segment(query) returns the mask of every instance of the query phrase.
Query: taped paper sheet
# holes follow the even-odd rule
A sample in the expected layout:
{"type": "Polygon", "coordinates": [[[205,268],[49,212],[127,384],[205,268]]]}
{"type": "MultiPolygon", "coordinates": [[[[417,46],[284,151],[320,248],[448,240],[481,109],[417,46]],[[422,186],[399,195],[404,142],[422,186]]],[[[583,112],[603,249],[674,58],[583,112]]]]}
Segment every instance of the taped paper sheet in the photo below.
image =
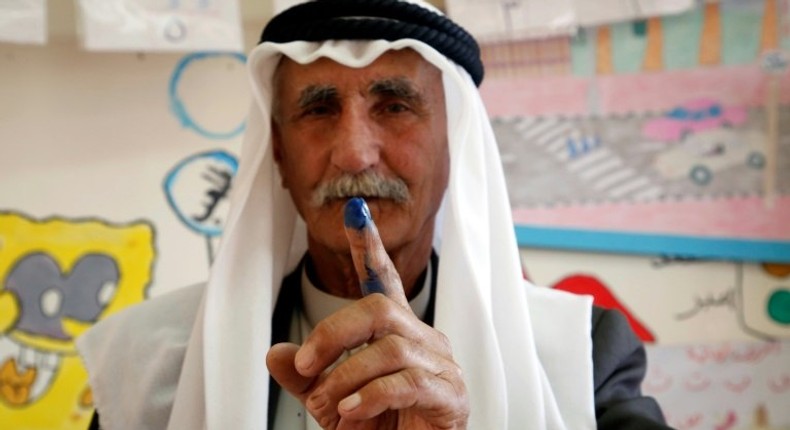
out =
{"type": "Polygon", "coordinates": [[[46,6],[44,0],[4,0],[0,2],[0,42],[28,44],[44,44],[47,38],[46,15],[46,6]]]}
{"type": "Polygon", "coordinates": [[[545,37],[572,34],[578,25],[576,13],[575,0],[557,0],[553,1],[537,0],[445,0],[448,16],[470,32],[482,42],[545,37]]]}
{"type": "Polygon", "coordinates": [[[578,19],[578,24],[585,27],[646,18],[657,16],[677,14],[691,9],[694,5],[694,0],[599,0],[594,2],[587,0],[574,0],[575,9],[578,19]]]}
{"type": "Polygon", "coordinates": [[[78,12],[80,20],[83,45],[87,50],[116,51],[132,50],[137,51],[233,51],[238,52],[243,50],[242,28],[238,1],[232,0],[78,0],[78,12]]]}
{"type": "Polygon", "coordinates": [[[529,38],[542,38],[566,34],[573,34],[579,27],[592,26],[610,23],[678,13],[691,9],[695,0],[603,0],[594,2],[587,0],[558,0],[549,2],[544,0],[446,0],[447,12],[450,17],[468,30],[482,41],[515,40],[529,38]]]}

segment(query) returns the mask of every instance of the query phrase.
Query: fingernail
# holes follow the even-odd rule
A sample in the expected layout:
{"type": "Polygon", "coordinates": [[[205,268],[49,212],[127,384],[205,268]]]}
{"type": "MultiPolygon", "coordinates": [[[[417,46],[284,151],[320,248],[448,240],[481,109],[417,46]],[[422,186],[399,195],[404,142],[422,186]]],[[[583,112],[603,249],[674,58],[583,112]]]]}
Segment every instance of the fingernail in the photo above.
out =
{"type": "Polygon", "coordinates": [[[353,197],[345,204],[344,221],[345,226],[360,230],[370,221],[371,217],[369,209],[364,199],[357,197],[353,197]]]}
{"type": "Polygon", "coordinates": [[[312,349],[308,347],[303,346],[297,353],[295,359],[295,365],[298,370],[308,370],[312,365],[315,360],[315,355],[312,349]]]}
{"type": "Polygon", "coordinates": [[[361,403],[361,395],[358,393],[354,393],[341,401],[338,405],[340,409],[347,411],[351,411],[358,407],[361,403]]]}

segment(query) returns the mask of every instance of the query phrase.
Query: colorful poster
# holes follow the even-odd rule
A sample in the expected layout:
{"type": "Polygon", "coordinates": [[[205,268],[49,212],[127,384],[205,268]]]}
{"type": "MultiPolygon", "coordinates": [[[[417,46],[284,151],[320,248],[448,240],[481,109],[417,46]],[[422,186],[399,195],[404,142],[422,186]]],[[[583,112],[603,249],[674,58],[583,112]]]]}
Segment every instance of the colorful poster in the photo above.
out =
{"type": "Polygon", "coordinates": [[[763,65],[766,59],[776,59],[780,19],[777,10],[787,6],[786,0],[750,0],[741,2],[704,3],[684,14],[592,28],[572,38],[534,42],[536,55],[524,55],[524,48],[509,43],[510,50],[498,50],[498,45],[484,45],[483,52],[508,54],[486,57],[488,78],[481,89],[498,136],[521,245],[531,246],[752,261],[790,262],[790,157],[790,112],[790,74],[786,69],[767,71],[763,65]],[[529,68],[522,67],[525,57],[532,62],[529,68]]]}
{"type": "Polygon", "coordinates": [[[644,393],[657,399],[669,424],[677,430],[757,430],[790,429],[790,329],[790,264],[758,263],[739,263],[663,257],[523,249],[521,254],[526,276],[537,285],[592,297],[595,305],[622,312],[635,334],[646,344],[648,365],[642,388],[644,393]]]}
{"type": "Polygon", "coordinates": [[[146,298],[156,254],[153,229],[148,223],[140,222],[119,225],[102,220],[51,218],[41,220],[33,219],[19,213],[1,212],[0,217],[0,302],[0,422],[8,429],[86,429],[93,412],[92,395],[82,363],[75,350],[74,339],[98,321],[130,305],[140,302],[146,298]]]}

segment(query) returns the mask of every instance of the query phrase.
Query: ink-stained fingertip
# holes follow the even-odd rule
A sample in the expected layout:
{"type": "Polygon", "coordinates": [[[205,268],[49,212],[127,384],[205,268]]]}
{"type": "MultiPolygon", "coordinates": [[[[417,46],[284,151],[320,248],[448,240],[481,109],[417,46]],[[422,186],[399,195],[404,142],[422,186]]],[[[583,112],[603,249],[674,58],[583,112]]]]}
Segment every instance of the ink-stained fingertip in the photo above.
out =
{"type": "Polygon", "coordinates": [[[371,215],[368,207],[364,199],[359,197],[354,197],[349,199],[345,206],[344,217],[344,226],[360,230],[365,227],[371,219],[371,215]]]}

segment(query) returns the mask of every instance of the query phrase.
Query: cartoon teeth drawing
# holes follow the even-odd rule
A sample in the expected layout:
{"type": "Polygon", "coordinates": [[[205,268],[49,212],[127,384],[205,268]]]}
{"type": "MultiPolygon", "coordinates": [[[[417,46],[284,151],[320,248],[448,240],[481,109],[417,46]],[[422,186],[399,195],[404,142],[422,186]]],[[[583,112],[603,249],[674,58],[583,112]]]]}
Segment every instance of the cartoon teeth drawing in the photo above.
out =
{"type": "Polygon", "coordinates": [[[71,220],[54,218],[38,221],[20,214],[0,212],[0,421],[11,428],[64,429],[85,429],[92,415],[92,394],[88,385],[87,375],[75,350],[74,340],[96,322],[121,309],[145,299],[155,257],[153,229],[146,221],[117,225],[97,220],[71,220]]]}

